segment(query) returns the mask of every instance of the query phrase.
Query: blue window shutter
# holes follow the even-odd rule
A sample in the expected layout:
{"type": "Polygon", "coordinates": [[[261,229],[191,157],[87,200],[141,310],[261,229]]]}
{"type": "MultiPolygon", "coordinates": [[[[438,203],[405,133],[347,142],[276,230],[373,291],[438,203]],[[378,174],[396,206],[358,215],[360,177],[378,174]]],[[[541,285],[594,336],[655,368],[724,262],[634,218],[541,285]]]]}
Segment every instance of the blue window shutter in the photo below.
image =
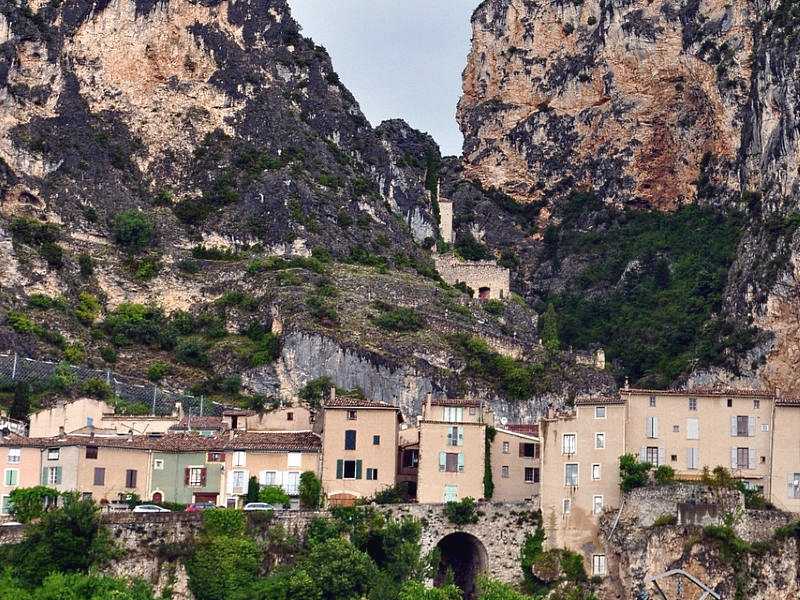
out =
{"type": "Polygon", "coordinates": [[[46,467],[42,469],[41,482],[42,485],[47,485],[47,469],[46,467]]]}
{"type": "Polygon", "coordinates": [[[356,479],[361,479],[362,477],[362,460],[357,460],[356,463],[356,479]]]}
{"type": "Polygon", "coordinates": [[[58,466],[56,468],[56,484],[61,484],[62,482],[62,467],[58,466]]]}
{"type": "Polygon", "coordinates": [[[336,479],[342,479],[343,477],[343,461],[344,460],[340,459],[336,461],[336,479]]]}
{"type": "Polygon", "coordinates": [[[458,468],[459,472],[463,472],[464,470],[464,454],[459,452],[458,457],[458,468]]]}
{"type": "Polygon", "coordinates": [[[464,442],[464,430],[463,426],[459,426],[458,429],[458,444],[459,446],[463,446],[464,442]]]}

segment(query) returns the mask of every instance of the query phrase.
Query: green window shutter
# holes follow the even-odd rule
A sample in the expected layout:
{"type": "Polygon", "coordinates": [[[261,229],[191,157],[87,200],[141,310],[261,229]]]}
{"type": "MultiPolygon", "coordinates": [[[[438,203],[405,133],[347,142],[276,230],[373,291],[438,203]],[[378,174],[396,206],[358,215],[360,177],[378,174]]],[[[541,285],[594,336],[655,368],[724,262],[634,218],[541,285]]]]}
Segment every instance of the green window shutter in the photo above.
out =
{"type": "Polygon", "coordinates": [[[43,485],[47,485],[47,469],[46,467],[42,469],[41,484],[43,485]]]}
{"type": "Polygon", "coordinates": [[[459,452],[458,457],[458,471],[463,473],[464,469],[464,454],[459,452]]]}
{"type": "Polygon", "coordinates": [[[56,466],[56,484],[61,484],[62,482],[62,467],[58,466],[57,468],[56,466]]]}
{"type": "Polygon", "coordinates": [[[464,427],[459,425],[458,430],[458,443],[459,447],[464,445],[464,427]]]}
{"type": "Polygon", "coordinates": [[[362,477],[362,460],[357,460],[356,463],[356,479],[361,479],[362,477]]]}
{"type": "Polygon", "coordinates": [[[336,463],[336,478],[338,479],[342,479],[343,477],[343,460],[339,459],[336,463]]]}

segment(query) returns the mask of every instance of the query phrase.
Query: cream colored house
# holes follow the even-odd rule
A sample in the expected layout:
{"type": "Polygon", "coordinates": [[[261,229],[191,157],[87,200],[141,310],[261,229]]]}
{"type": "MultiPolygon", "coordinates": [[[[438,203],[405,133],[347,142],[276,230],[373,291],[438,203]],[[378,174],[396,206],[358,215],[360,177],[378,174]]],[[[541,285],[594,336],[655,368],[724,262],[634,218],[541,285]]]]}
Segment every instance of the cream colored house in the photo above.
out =
{"type": "Polygon", "coordinates": [[[227,410],[223,412],[223,422],[227,428],[248,431],[311,431],[313,421],[312,412],[305,406],[282,406],[271,410],[266,410],[260,413],[249,410],[227,410]]]}
{"type": "Polygon", "coordinates": [[[779,398],[775,402],[774,414],[771,425],[773,434],[772,443],[772,458],[770,469],[769,499],[777,507],[786,511],[800,513],[800,400],[779,398]]]}
{"type": "Polygon", "coordinates": [[[399,426],[403,417],[398,408],[388,404],[351,397],[339,396],[332,389],[330,398],[323,403],[320,426],[322,433],[322,484],[330,504],[352,504],[356,499],[370,497],[380,490],[394,486],[396,482],[398,454],[399,426]]]}
{"type": "Polygon", "coordinates": [[[538,435],[538,426],[534,425],[529,427],[511,425],[504,428],[497,428],[491,447],[490,459],[494,489],[492,500],[500,502],[515,502],[530,500],[538,503],[540,493],[541,471],[541,444],[538,435]]]}
{"type": "Polygon", "coordinates": [[[419,456],[417,498],[420,503],[439,503],[458,500],[468,497],[479,499],[484,497],[484,476],[486,427],[494,424],[493,413],[479,402],[471,399],[433,399],[429,396],[419,423],[419,456]]]}
{"type": "Polygon", "coordinates": [[[11,492],[17,488],[25,488],[39,485],[41,476],[41,452],[38,448],[27,445],[28,438],[22,437],[12,433],[8,437],[0,438],[0,486],[0,517],[7,517],[9,510],[9,501],[11,492]]]}

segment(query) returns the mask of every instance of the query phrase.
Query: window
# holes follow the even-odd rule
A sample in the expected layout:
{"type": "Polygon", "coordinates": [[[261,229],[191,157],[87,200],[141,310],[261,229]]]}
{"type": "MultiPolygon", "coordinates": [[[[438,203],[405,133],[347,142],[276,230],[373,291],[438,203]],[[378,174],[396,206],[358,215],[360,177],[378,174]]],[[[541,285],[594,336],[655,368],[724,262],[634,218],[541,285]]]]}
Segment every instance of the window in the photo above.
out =
{"type": "Polygon", "coordinates": [[[699,419],[695,418],[687,418],[686,423],[686,433],[687,439],[692,440],[699,440],[699,419]]]}
{"type": "MultiPolygon", "coordinates": [[[[204,473],[205,469],[201,467],[188,467],[189,476],[188,481],[188,485],[192,487],[200,487],[204,485],[205,481],[204,473]]],[[[129,485],[126,487],[134,487],[129,485]]]]}
{"type": "Polygon", "coordinates": [[[419,460],[419,449],[408,449],[403,451],[402,456],[402,464],[403,468],[417,468],[419,460]]]}
{"type": "Polygon", "coordinates": [[[601,465],[599,464],[592,464],[591,467],[591,476],[593,481],[599,481],[601,478],[601,465]]]}
{"type": "Polygon", "coordinates": [[[574,463],[567,463],[565,466],[565,485],[570,486],[578,486],[578,478],[579,468],[578,464],[574,463]]]}
{"type": "Polygon", "coordinates": [[[680,431],[679,425],[673,425],[673,433],[679,433],[680,431]]]}
{"type": "Polygon", "coordinates": [[[443,500],[445,502],[453,502],[458,501],[458,487],[455,485],[447,485],[444,487],[443,500]]]}
{"type": "Polygon", "coordinates": [[[377,480],[378,478],[378,469],[376,468],[367,468],[366,471],[366,479],[369,480],[377,480]]]}
{"type": "Polygon", "coordinates": [[[503,442],[502,443],[502,451],[505,455],[510,453],[510,446],[509,442],[505,441],[503,442]]]}
{"type": "Polygon", "coordinates": [[[562,441],[562,454],[574,454],[576,451],[576,434],[564,434],[562,441]]]}
{"type": "Polygon", "coordinates": [[[606,576],[606,555],[593,555],[592,568],[593,576],[606,576]]]}
{"type": "Polygon", "coordinates": [[[645,461],[651,464],[655,467],[659,466],[659,447],[646,447],[645,452],[645,461]]]}
{"type": "Polygon", "coordinates": [[[98,457],[98,447],[96,446],[86,446],[85,454],[85,458],[88,459],[97,459],[98,457]]]}
{"type": "Polygon", "coordinates": [[[380,445],[380,441],[381,439],[380,435],[373,435],[373,445],[380,445]]]}
{"type": "Polygon", "coordinates": [[[594,495],[592,502],[592,510],[593,514],[598,515],[602,514],[603,510],[603,495],[594,495]]]}
{"type": "Polygon", "coordinates": [[[162,459],[154,459],[153,466],[154,470],[163,470],[164,468],[164,460],[162,459]]]}
{"type": "Polygon", "coordinates": [[[60,455],[60,449],[58,448],[49,448],[47,454],[47,460],[58,460],[60,455]]]}
{"type": "Polygon", "coordinates": [[[689,398],[688,401],[688,410],[691,411],[697,411],[697,398],[689,398]]]}
{"type": "Polygon", "coordinates": [[[8,453],[8,464],[16,464],[20,463],[21,459],[21,448],[9,448],[8,453]]]}
{"type": "Polygon", "coordinates": [[[94,420],[92,416],[87,416],[87,427],[93,427],[94,425],[94,420]]]}
{"type": "Polygon", "coordinates": [[[91,501],[92,499],[92,492],[82,492],[81,495],[81,499],[84,501],[91,501]]]}
{"type": "Polygon", "coordinates": [[[45,483],[49,485],[61,485],[61,474],[62,472],[61,467],[48,467],[44,469],[45,473],[45,483]]]}
{"type": "Polygon", "coordinates": [[[519,453],[520,457],[531,458],[538,458],[538,448],[537,444],[533,443],[520,443],[519,449],[519,453]]]}
{"type": "Polygon", "coordinates": [[[736,436],[741,437],[748,437],[748,416],[736,416],[736,436]]]}
{"type": "Polygon", "coordinates": [[[137,481],[137,470],[126,470],[125,487],[128,488],[135,488],[137,481]]]}
{"type": "Polygon", "coordinates": [[[287,412],[286,417],[287,417],[287,421],[293,421],[294,419],[294,413],[290,411],[291,412],[287,412]]]}
{"type": "Polygon", "coordinates": [[[269,486],[277,484],[276,471],[266,471],[262,473],[262,485],[269,486]]]}
{"type": "Polygon", "coordinates": [[[361,461],[351,460],[342,461],[342,478],[347,479],[361,479],[361,461]]]}
{"type": "Polygon", "coordinates": [[[463,453],[440,452],[440,459],[439,470],[446,472],[463,472],[464,468],[464,457],[463,453]]]}
{"type": "Polygon", "coordinates": [[[477,412],[476,407],[472,406],[473,407],[469,407],[469,414],[472,415],[476,415],[477,412]]]}
{"type": "Polygon", "coordinates": [[[299,479],[300,473],[295,471],[296,472],[288,472],[287,475],[286,484],[284,488],[286,493],[289,495],[298,495],[299,491],[299,479]]]}
{"type": "Polygon", "coordinates": [[[800,499],[800,473],[789,473],[788,484],[788,498],[800,499]]]}
{"type": "Polygon", "coordinates": [[[219,452],[209,452],[207,456],[207,462],[225,462],[225,453],[219,452]]]}
{"type": "Polygon", "coordinates": [[[443,407],[443,420],[446,422],[463,422],[463,407],[443,407]]]}
{"type": "Polygon", "coordinates": [[[699,448],[687,448],[687,468],[691,470],[699,469],[699,448]]]}
{"type": "Polygon", "coordinates": [[[448,427],[447,436],[447,446],[462,446],[464,439],[464,431],[463,427],[459,426],[448,427]]]}
{"type": "Polygon", "coordinates": [[[509,468],[506,464],[501,467],[501,477],[504,478],[509,478],[509,468]]]}
{"type": "Polygon", "coordinates": [[[731,408],[733,406],[733,402],[732,399],[728,398],[726,402],[727,403],[727,407],[731,408]]]}
{"type": "Polygon", "coordinates": [[[345,430],[345,439],[344,450],[356,450],[356,430],[345,430]]]}
{"type": "Polygon", "coordinates": [[[4,484],[7,486],[17,486],[19,479],[19,470],[10,468],[5,470],[4,479],[4,484]]]}
{"type": "Polygon", "coordinates": [[[562,508],[563,514],[569,514],[571,511],[571,499],[569,498],[564,498],[562,502],[562,508]]]}
{"type": "Polygon", "coordinates": [[[734,449],[735,451],[735,456],[732,456],[732,468],[737,469],[749,469],[755,467],[755,463],[754,450],[746,447],[738,447],[734,449]]]}
{"type": "Polygon", "coordinates": [[[348,410],[347,413],[347,419],[350,420],[356,420],[357,418],[357,411],[355,410],[348,410]]]}
{"type": "Polygon", "coordinates": [[[2,495],[0,498],[0,515],[8,515],[10,511],[11,506],[10,497],[9,495],[2,495]]]}
{"type": "Polygon", "coordinates": [[[596,433],[595,436],[595,448],[598,449],[604,449],[605,447],[605,434],[603,433],[596,433]]]}
{"type": "Polygon", "coordinates": [[[540,477],[539,468],[531,467],[525,467],[524,474],[524,479],[526,483],[539,483],[540,477]]]}
{"type": "Polygon", "coordinates": [[[659,437],[659,421],[658,417],[654,416],[647,416],[646,419],[646,437],[649,438],[654,439],[659,437]]]}
{"type": "Polygon", "coordinates": [[[302,459],[302,453],[296,452],[288,452],[287,466],[291,468],[294,467],[300,467],[302,459]]]}
{"type": "Polygon", "coordinates": [[[246,475],[246,471],[240,470],[236,470],[232,472],[231,484],[232,488],[232,493],[237,494],[246,492],[247,484],[246,475]]]}
{"type": "Polygon", "coordinates": [[[656,396],[650,396],[649,399],[649,406],[652,407],[656,407],[656,396]]]}
{"type": "Polygon", "coordinates": [[[105,468],[96,467],[94,468],[93,481],[93,485],[98,486],[103,486],[105,483],[105,468]]]}
{"type": "Polygon", "coordinates": [[[605,419],[606,417],[606,407],[604,406],[596,406],[595,409],[595,419],[605,419]]]}
{"type": "Polygon", "coordinates": [[[754,399],[753,402],[753,408],[757,410],[758,409],[760,409],[760,400],[754,399]]]}
{"type": "Polygon", "coordinates": [[[233,466],[245,466],[246,462],[246,452],[242,451],[233,451],[233,466]]]}

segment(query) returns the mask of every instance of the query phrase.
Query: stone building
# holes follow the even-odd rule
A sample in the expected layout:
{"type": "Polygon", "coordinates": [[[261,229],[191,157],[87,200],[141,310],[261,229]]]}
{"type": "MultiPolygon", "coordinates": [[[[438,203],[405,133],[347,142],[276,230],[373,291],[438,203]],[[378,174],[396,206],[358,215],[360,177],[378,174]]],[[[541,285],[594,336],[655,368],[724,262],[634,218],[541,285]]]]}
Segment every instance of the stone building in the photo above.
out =
{"type": "Polygon", "coordinates": [[[398,454],[399,426],[403,418],[399,408],[385,403],[347,396],[338,396],[333,388],[330,398],[323,402],[321,420],[318,426],[322,432],[322,483],[329,502],[335,505],[353,504],[358,498],[369,498],[379,491],[394,486],[396,482],[398,454]]]}
{"type": "Polygon", "coordinates": [[[493,412],[479,402],[471,399],[434,399],[429,396],[424,407],[420,422],[417,500],[422,503],[438,503],[458,500],[468,497],[478,499],[484,497],[484,474],[486,427],[494,424],[493,412]]]}
{"type": "Polygon", "coordinates": [[[491,500],[502,502],[516,502],[528,500],[538,504],[540,492],[541,476],[541,446],[538,434],[538,425],[508,425],[495,428],[495,435],[491,445],[490,460],[494,490],[491,500]]]}

